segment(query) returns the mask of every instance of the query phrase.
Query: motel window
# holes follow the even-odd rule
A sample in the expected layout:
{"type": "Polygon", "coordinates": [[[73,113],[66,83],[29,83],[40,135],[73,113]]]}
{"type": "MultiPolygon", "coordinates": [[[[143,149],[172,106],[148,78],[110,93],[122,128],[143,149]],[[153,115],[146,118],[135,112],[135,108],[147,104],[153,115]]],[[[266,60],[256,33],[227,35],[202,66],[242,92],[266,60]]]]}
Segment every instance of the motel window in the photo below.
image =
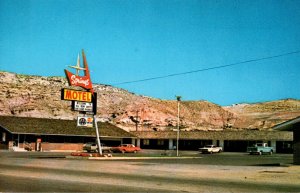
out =
{"type": "Polygon", "coordinates": [[[157,143],[157,145],[162,146],[164,145],[164,140],[158,140],[157,143]]]}
{"type": "Polygon", "coordinates": [[[143,141],[143,145],[146,145],[144,146],[149,145],[150,145],[150,140],[148,139],[144,139],[143,141]]]}

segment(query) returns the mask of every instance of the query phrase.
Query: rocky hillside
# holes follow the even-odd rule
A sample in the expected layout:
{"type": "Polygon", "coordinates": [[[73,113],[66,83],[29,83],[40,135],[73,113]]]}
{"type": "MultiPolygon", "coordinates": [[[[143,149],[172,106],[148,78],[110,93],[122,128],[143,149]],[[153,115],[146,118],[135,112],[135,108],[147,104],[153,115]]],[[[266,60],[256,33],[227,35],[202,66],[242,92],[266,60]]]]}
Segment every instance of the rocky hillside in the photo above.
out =
{"type": "Polygon", "coordinates": [[[262,103],[248,104],[240,104],[234,105],[227,107],[222,107],[226,110],[230,112],[239,117],[234,123],[234,126],[240,128],[255,128],[264,129],[269,128],[277,124],[291,119],[300,116],[300,100],[288,99],[284,99],[286,100],[281,100],[262,103]]]}
{"type": "MultiPolygon", "coordinates": [[[[250,104],[241,104],[225,107],[220,106],[206,101],[182,101],[180,114],[181,128],[185,130],[211,130],[234,129],[267,129],[274,125],[287,120],[300,116],[300,100],[289,99],[264,103],[250,104]]],[[[78,112],[71,111],[70,102],[61,100],[60,92],[61,88],[67,88],[68,84],[65,78],[61,77],[45,77],[21,75],[5,72],[0,72],[0,115],[7,115],[37,117],[71,119],[76,119],[78,112]]],[[[177,122],[177,101],[172,101],[162,100],[144,96],[136,95],[125,90],[106,85],[102,85],[96,84],[93,89],[98,93],[98,112],[97,116],[100,121],[107,121],[127,130],[162,130],[175,129],[177,122]]]]}

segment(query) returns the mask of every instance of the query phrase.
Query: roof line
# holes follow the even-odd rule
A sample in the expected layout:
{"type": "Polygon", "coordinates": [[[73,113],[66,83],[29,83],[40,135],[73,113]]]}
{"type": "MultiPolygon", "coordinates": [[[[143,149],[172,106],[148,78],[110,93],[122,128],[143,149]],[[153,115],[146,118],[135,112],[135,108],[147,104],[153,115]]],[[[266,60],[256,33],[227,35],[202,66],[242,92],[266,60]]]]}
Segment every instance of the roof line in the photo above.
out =
{"type": "Polygon", "coordinates": [[[292,129],[286,128],[284,128],[289,126],[297,123],[300,122],[300,116],[298,117],[297,117],[293,119],[287,121],[279,124],[272,127],[272,129],[279,130],[290,130],[292,129]]]}
{"type": "Polygon", "coordinates": [[[7,131],[11,133],[13,133],[13,132],[1,125],[0,126],[0,127],[7,131]]]}
{"type": "Polygon", "coordinates": [[[68,134],[70,135],[66,134],[54,134],[40,133],[31,133],[17,132],[11,132],[12,134],[16,134],[31,135],[45,135],[60,136],[82,136],[83,137],[85,136],[88,137],[93,135],[80,135],[68,134]]]}
{"type": "MultiPolygon", "coordinates": [[[[15,134],[31,135],[44,135],[59,136],[71,136],[86,137],[96,137],[96,135],[76,135],[72,134],[74,135],[70,134],[55,134],[39,133],[31,133],[17,132],[13,132],[9,131],[10,133],[15,134]]],[[[119,139],[124,138],[138,138],[135,136],[122,137],[112,136],[101,136],[100,134],[100,137],[109,138],[121,138],[119,139]]]]}
{"type": "MultiPolygon", "coordinates": [[[[61,134],[56,134],[40,133],[32,133],[16,132],[12,132],[8,130],[6,130],[12,134],[30,135],[45,135],[60,136],[65,136],[80,137],[96,137],[96,135],[77,135],[61,134]]],[[[108,136],[101,136],[100,134],[100,137],[109,138],[121,138],[119,139],[124,138],[137,138],[135,137],[124,137],[108,136]]]]}

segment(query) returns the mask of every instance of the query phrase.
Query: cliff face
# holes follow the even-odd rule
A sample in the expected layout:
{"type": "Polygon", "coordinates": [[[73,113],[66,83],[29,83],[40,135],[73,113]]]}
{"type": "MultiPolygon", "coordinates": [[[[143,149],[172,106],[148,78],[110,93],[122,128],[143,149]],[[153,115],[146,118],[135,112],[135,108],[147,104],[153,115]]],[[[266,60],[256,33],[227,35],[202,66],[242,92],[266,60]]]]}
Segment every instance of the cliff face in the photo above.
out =
{"type": "Polygon", "coordinates": [[[248,127],[249,128],[253,128],[266,129],[271,127],[275,125],[294,118],[300,116],[300,100],[288,99],[283,100],[273,101],[263,103],[249,104],[243,104],[233,105],[228,107],[224,107],[224,109],[234,114],[239,116],[239,119],[235,121],[234,125],[235,127],[244,128],[248,127]]]}
{"type": "MultiPolygon", "coordinates": [[[[241,104],[225,107],[220,106],[206,101],[180,101],[180,114],[181,128],[185,130],[211,130],[234,129],[267,129],[274,125],[293,118],[300,116],[300,100],[287,99],[289,100],[284,100],[253,104],[241,104]]],[[[78,112],[71,111],[70,102],[61,100],[61,88],[69,88],[68,84],[65,78],[59,77],[47,77],[20,75],[6,72],[0,72],[0,115],[7,115],[50,118],[71,119],[76,119],[78,112]]],[[[136,95],[125,90],[106,85],[95,84],[94,89],[98,94],[98,112],[97,116],[100,121],[107,121],[127,130],[171,130],[176,128],[177,122],[177,100],[171,101],[157,99],[149,97],[136,95]]]]}

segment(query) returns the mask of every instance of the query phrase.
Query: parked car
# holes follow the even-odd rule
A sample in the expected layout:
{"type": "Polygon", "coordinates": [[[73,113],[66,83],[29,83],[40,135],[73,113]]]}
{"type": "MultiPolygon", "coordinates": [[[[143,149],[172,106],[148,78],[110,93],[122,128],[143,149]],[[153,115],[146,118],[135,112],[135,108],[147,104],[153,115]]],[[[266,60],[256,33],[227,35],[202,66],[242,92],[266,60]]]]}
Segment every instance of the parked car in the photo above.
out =
{"type": "Polygon", "coordinates": [[[254,145],[255,146],[249,147],[247,148],[247,152],[250,154],[256,154],[261,155],[265,153],[270,154],[270,155],[274,152],[274,148],[273,147],[269,147],[267,143],[258,143],[254,145]]]}
{"type": "Polygon", "coordinates": [[[136,153],[142,149],[139,147],[134,146],[136,145],[130,144],[122,144],[116,147],[112,147],[111,150],[113,152],[119,152],[123,153],[130,152],[136,153]]]}
{"type": "Polygon", "coordinates": [[[199,151],[202,153],[212,153],[210,154],[214,153],[218,153],[222,152],[222,147],[218,147],[214,145],[205,145],[203,148],[199,148],[199,151]]]}
{"type": "MultiPolygon", "coordinates": [[[[98,147],[97,143],[91,142],[84,144],[83,147],[83,151],[92,152],[98,152],[98,148],[96,147],[98,147]]],[[[105,144],[101,143],[102,152],[111,152],[111,147],[106,146],[105,144]]]]}
{"type": "Polygon", "coordinates": [[[24,149],[28,151],[32,151],[33,150],[33,146],[32,148],[31,143],[25,142],[24,143],[24,149]]]}

